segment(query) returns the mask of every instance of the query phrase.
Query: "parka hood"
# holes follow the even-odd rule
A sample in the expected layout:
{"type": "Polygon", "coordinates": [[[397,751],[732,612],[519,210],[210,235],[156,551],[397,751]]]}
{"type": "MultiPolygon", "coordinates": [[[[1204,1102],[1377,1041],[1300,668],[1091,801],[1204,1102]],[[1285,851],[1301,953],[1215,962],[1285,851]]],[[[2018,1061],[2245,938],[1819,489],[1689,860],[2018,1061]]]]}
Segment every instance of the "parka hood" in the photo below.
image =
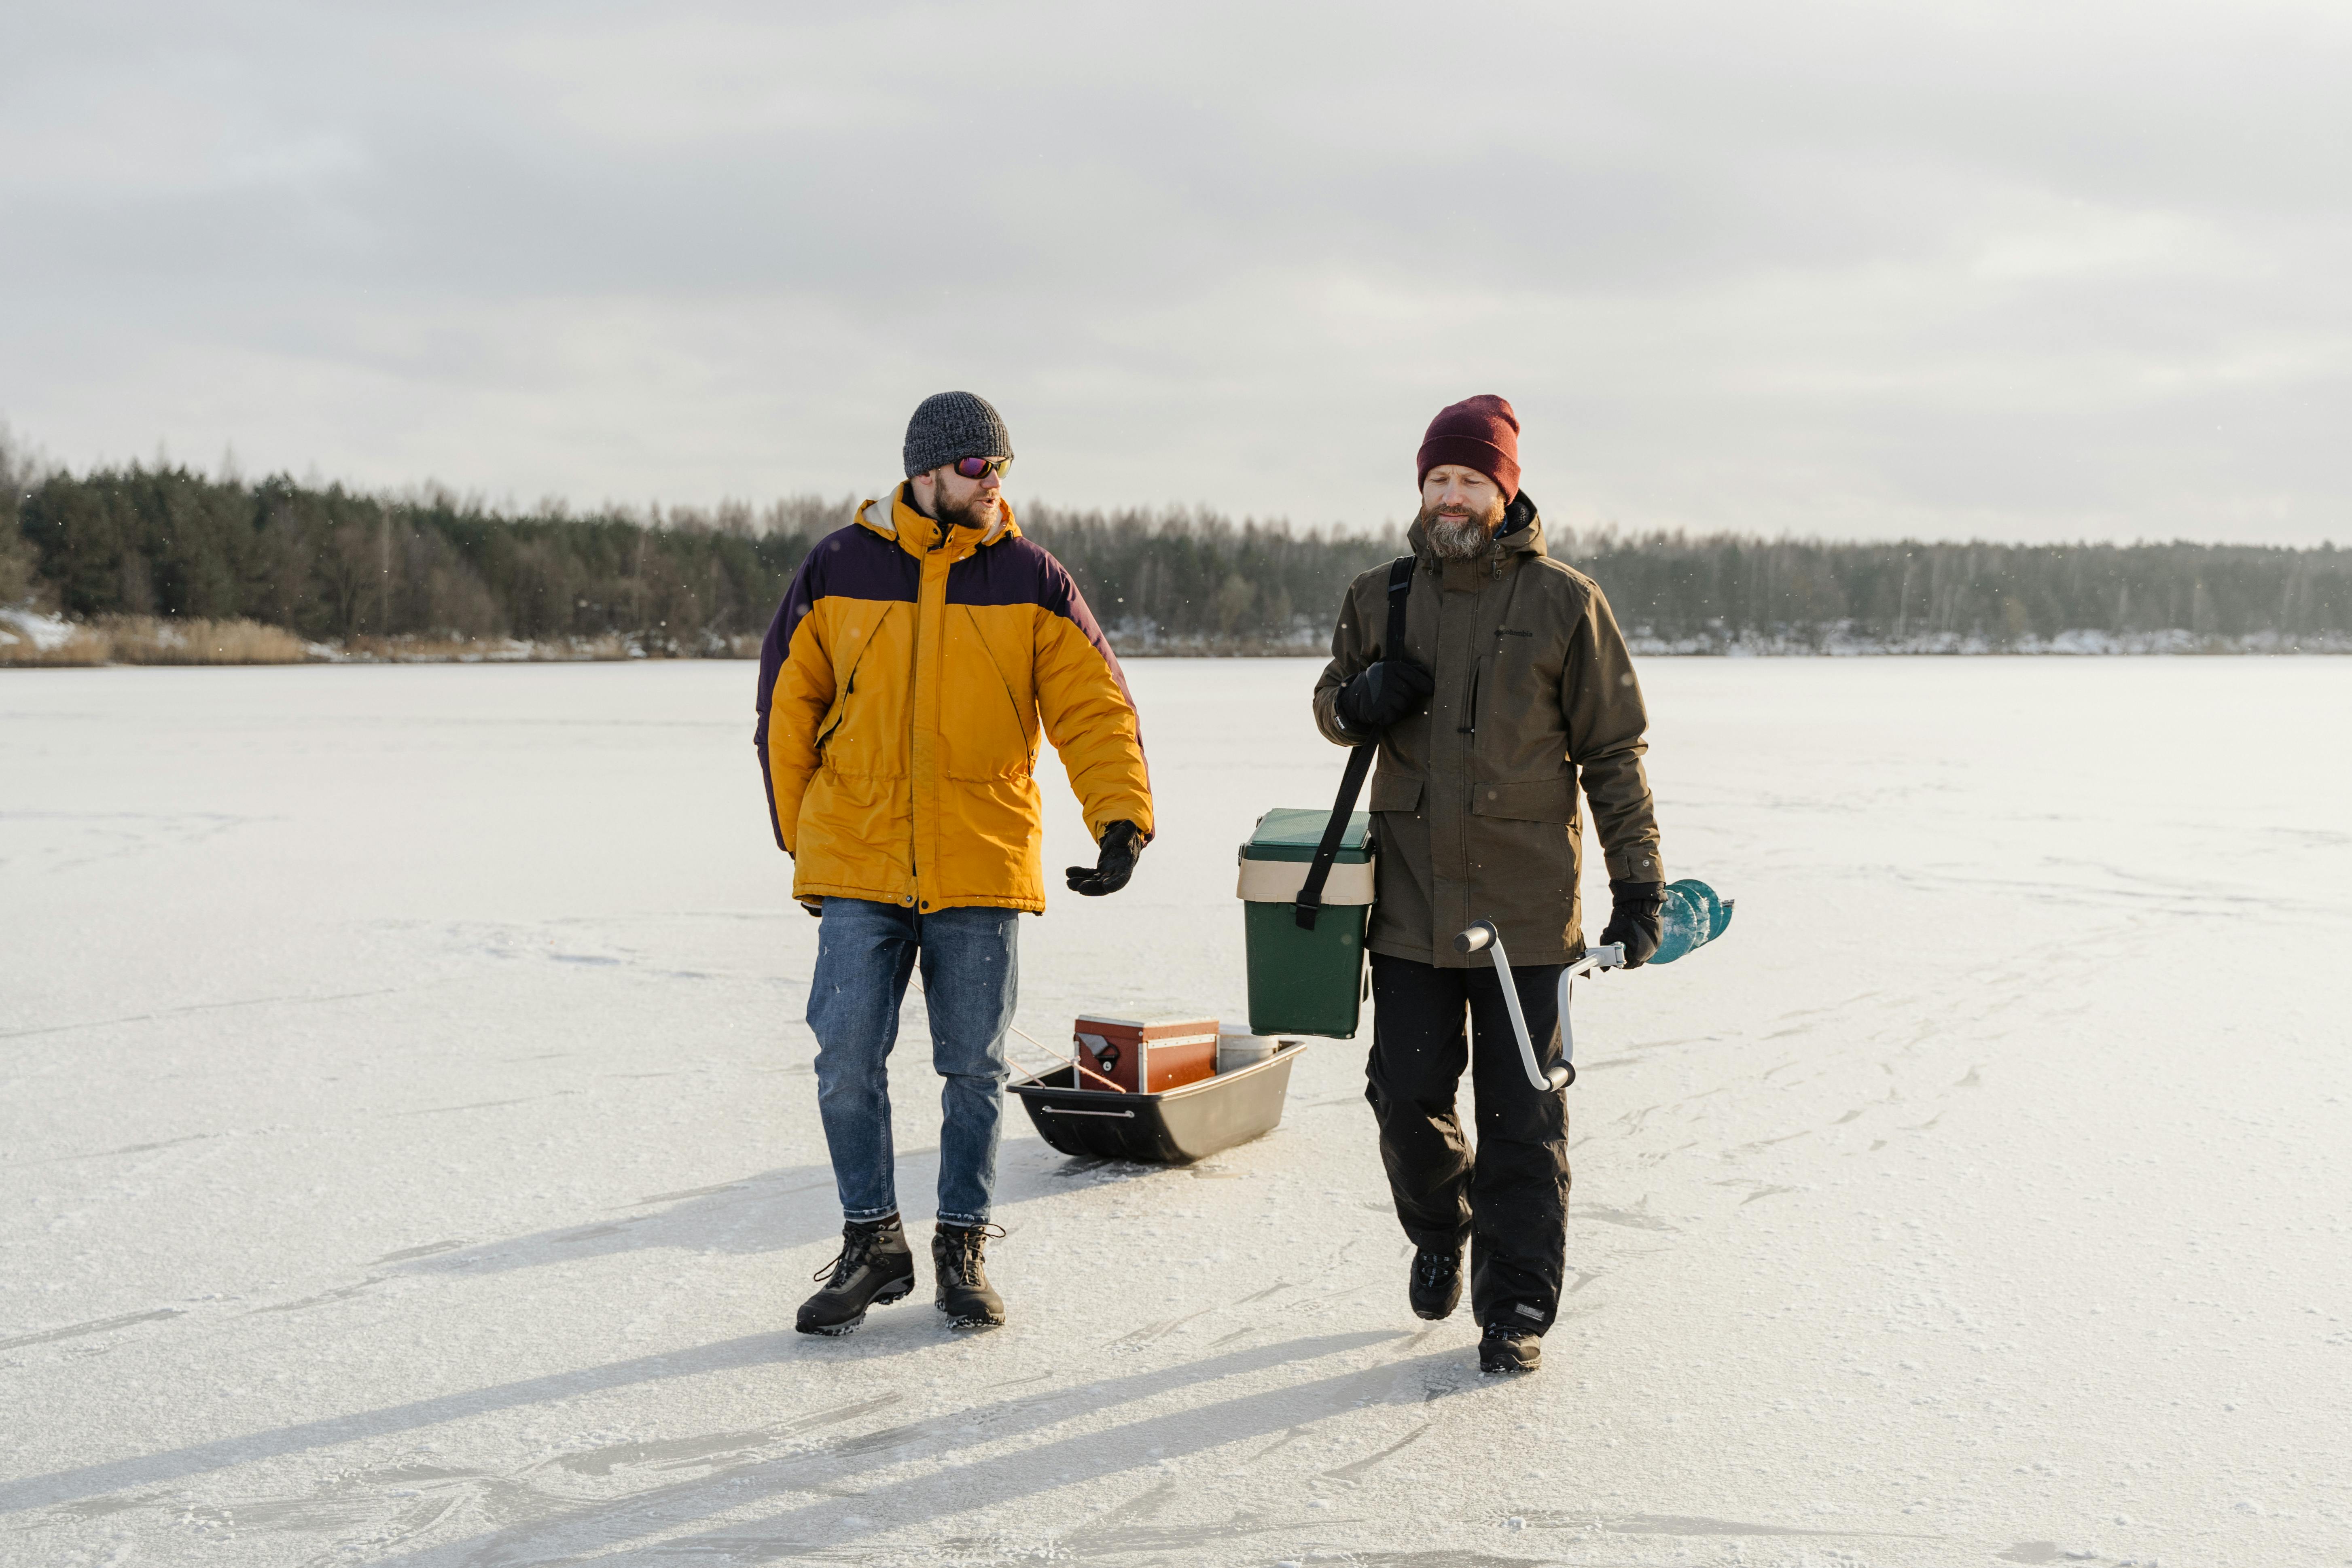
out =
{"type": "MultiPolygon", "coordinates": [[[[910,481],[903,481],[877,498],[866,500],[857,508],[853,521],[881,536],[895,540],[910,554],[926,555],[940,545],[940,527],[939,521],[920,512],[912,503],[910,481]]],[[[1021,537],[1009,500],[1000,500],[1000,518],[982,534],[960,526],[952,530],[947,547],[953,559],[1003,539],[1021,537]]]]}

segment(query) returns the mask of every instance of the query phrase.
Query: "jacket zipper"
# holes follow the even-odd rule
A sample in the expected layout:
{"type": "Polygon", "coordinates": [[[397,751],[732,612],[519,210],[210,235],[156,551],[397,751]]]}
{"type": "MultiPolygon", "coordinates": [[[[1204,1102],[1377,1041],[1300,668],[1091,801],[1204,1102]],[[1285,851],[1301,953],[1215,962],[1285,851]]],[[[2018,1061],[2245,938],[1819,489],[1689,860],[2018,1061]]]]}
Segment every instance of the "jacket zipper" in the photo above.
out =
{"type": "MultiPolygon", "coordinates": [[[[928,906],[920,898],[918,816],[914,796],[916,781],[909,771],[909,871],[916,886],[908,901],[919,910],[928,906]]],[[[917,622],[914,639],[915,681],[921,681],[924,664],[924,646],[922,613],[922,572],[919,572],[917,622]]],[[[952,527],[934,519],[935,540],[926,556],[937,556],[952,537],[952,527]]],[[[908,757],[914,756],[914,729],[917,702],[909,700],[908,757]]],[[[942,583],[940,610],[944,616],[944,586],[942,583]]],[[[929,560],[920,563],[923,572],[929,570],[929,560]]],[[[937,757],[933,755],[935,787],[937,757]]]]}

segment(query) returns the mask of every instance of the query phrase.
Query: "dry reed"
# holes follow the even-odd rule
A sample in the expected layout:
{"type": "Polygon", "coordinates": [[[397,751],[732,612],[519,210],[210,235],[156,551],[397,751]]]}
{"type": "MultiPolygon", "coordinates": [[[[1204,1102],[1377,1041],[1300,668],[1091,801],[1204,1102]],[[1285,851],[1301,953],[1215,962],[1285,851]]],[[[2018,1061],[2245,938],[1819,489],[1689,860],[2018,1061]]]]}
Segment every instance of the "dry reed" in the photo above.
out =
{"type": "Polygon", "coordinates": [[[28,634],[12,631],[9,640],[0,641],[0,666],[48,668],[115,664],[145,665],[269,665],[308,662],[316,656],[309,645],[290,631],[242,619],[221,621],[133,616],[106,616],[93,622],[73,624],[62,639],[51,640],[47,647],[28,634]]]}

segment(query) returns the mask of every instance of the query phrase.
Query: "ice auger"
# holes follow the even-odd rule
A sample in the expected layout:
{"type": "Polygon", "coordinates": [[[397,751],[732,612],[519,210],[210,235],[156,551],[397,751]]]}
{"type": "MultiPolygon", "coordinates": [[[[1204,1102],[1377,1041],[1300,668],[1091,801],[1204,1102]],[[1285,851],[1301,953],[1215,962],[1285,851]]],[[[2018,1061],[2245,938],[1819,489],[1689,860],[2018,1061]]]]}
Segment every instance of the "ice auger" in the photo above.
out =
{"type": "MultiPolygon", "coordinates": [[[[1573,982],[1580,976],[1622,966],[1626,959],[1622,942],[1591,947],[1562,970],[1558,981],[1557,1015],[1562,1051],[1559,1064],[1546,1070],[1539,1061],[1528,1029],[1499,931],[1490,920],[1481,920],[1454,937],[1456,951],[1465,953],[1490,952],[1528,1082],[1540,1094],[1562,1090],[1575,1080],[1570,1009],[1573,982]]],[[[1730,922],[1736,900],[1722,899],[1706,883],[1687,879],[1667,888],[1661,910],[1661,941],[1649,963],[1669,963],[1718,937],[1730,922]]]]}

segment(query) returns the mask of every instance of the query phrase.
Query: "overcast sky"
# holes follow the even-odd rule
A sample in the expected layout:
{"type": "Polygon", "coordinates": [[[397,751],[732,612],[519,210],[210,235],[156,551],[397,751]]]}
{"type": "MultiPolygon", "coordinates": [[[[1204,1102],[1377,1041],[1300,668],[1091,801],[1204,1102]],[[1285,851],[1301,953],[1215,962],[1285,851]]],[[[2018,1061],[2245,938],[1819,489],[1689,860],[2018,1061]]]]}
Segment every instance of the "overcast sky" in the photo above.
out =
{"type": "Polygon", "coordinates": [[[1012,494],[1076,505],[1183,504],[1360,528],[1411,515],[1413,448],[1438,406],[1475,392],[1507,395],[1522,415],[1524,485],[1558,521],[1864,537],[2352,539],[2352,5],[2221,4],[1223,5],[30,5],[12,0],[0,48],[0,412],[18,438],[72,466],[152,456],[402,487],[429,479],[495,499],[702,502],[806,491],[875,493],[896,476],[906,415],[928,392],[965,386],[997,403],[1018,447],[1012,494]]]}

